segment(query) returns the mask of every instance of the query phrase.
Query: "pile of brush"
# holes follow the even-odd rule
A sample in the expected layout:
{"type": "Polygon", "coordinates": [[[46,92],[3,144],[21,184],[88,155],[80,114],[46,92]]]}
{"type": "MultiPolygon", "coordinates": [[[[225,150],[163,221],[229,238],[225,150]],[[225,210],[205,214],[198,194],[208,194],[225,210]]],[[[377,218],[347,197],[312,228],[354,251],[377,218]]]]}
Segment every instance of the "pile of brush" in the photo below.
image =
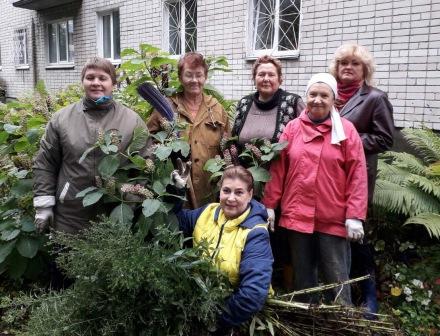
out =
{"type": "Polygon", "coordinates": [[[319,336],[332,335],[330,336],[345,335],[399,335],[399,333],[395,328],[389,316],[385,315],[367,313],[364,309],[346,306],[321,304],[317,305],[312,305],[295,301],[295,296],[313,293],[322,292],[331,288],[356,282],[368,278],[367,276],[347,281],[339,284],[332,284],[276,296],[268,299],[264,308],[251,322],[247,334],[254,335],[319,336]]]}

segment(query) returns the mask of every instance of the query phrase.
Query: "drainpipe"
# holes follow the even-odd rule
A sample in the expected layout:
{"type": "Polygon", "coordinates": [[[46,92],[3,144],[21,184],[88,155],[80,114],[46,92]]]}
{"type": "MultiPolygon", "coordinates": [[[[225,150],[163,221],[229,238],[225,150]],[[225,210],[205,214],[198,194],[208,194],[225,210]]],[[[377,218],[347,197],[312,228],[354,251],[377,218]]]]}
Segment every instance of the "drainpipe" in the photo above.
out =
{"type": "Polygon", "coordinates": [[[32,18],[31,21],[31,39],[32,63],[33,83],[34,89],[36,85],[36,84],[38,80],[38,76],[37,55],[37,45],[36,40],[35,25],[34,18],[32,18]]]}

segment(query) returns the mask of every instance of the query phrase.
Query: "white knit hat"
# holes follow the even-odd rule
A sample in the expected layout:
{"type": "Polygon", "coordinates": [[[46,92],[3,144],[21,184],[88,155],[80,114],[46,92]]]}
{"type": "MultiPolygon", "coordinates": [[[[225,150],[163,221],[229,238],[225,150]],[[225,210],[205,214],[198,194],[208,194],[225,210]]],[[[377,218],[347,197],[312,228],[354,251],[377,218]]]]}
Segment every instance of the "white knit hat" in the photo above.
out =
{"type": "Polygon", "coordinates": [[[312,76],[307,85],[306,91],[306,95],[312,85],[318,83],[324,83],[328,85],[334,93],[335,99],[337,98],[337,84],[336,80],[331,74],[327,73],[319,73],[312,76]]]}

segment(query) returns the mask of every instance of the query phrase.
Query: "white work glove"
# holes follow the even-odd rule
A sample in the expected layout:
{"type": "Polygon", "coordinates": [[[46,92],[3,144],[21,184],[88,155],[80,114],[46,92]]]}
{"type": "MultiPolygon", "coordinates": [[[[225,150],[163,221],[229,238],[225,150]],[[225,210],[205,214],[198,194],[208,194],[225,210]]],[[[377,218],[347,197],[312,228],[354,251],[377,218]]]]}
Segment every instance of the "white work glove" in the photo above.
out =
{"type": "Polygon", "coordinates": [[[53,223],[54,214],[53,211],[52,207],[47,207],[43,208],[41,207],[37,207],[34,222],[36,229],[38,233],[42,233],[47,227],[53,223]]]}
{"type": "Polygon", "coordinates": [[[274,232],[275,230],[275,214],[274,209],[268,208],[267,209],[268,219],[267,219],[269,226],[270,231],[274,232]]]}
{"type": "Polygon", "coordinates": [[[364,232],[363,228],[362,221],[357,219],[346,219],[345,224],[347,232],[347,238],[352,241],[360,241],[362,240],[364,236],[364,232]]]}
{"type": "Polygon", "coordinates": [[[177,169],[172,171],[170,179],[171,179],[171,184],[180,189],[184,188],[186,186],[189,176],[190,172],[191,162],[187,162],[183,163],[181,159],[179,157],[177,160],[177,169]]]}

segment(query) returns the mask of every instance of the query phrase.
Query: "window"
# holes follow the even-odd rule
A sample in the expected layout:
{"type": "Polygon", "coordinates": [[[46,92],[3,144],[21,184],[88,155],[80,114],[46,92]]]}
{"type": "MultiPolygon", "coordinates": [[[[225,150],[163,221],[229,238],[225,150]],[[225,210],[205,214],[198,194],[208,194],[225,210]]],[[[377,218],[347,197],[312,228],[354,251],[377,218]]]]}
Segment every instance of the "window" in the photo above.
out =
{"type": "Polygon", "coordinates": [[[197,47],[197,0],[179,0],[175,1],[169,1],[165,3],[165,44],[164,49],[168,50],[171,55],[180,55],[186,53],[184,52],[196,51],[197,47]]]}
{"type": "Polygon", "coordinates": [[[299,42],[299,34],[301,14],[300,8],[301,4],[301,0],[252,0],[251,3],[250,35],[249,56],[253,57],[257,57],[263,54],[270,54],[276,56],[298,56],[299,42]]]}
{"type": "Polygon", "coordinates": [[[48,25],[48,53],[49,63],[54,64],[72,63],[74,59],[73,32],[73,20],[71,19],[50,23],[48,25]]]}
{"type": "Polygon", "coordinates": [[[0,46],[0,71],[2,69],[2,65],[1,52],[1,44],[0,46]]]}
{"type": "Polygon", "coordinates": [[[27,46],[27,33],[26,29],[22,28],[24,29],[18,29],[14,30],[14,62],[16,67],[27,67],[28,65],[27,46]]]}
{"type": "Polygon", "coordinates": [[[99,28],[98,32],[99,46],[99,51],[101,55],[105,58],[112,60],[120,60],[120,27],[119,10],[115,10],[99,14],[99,28]]]}

